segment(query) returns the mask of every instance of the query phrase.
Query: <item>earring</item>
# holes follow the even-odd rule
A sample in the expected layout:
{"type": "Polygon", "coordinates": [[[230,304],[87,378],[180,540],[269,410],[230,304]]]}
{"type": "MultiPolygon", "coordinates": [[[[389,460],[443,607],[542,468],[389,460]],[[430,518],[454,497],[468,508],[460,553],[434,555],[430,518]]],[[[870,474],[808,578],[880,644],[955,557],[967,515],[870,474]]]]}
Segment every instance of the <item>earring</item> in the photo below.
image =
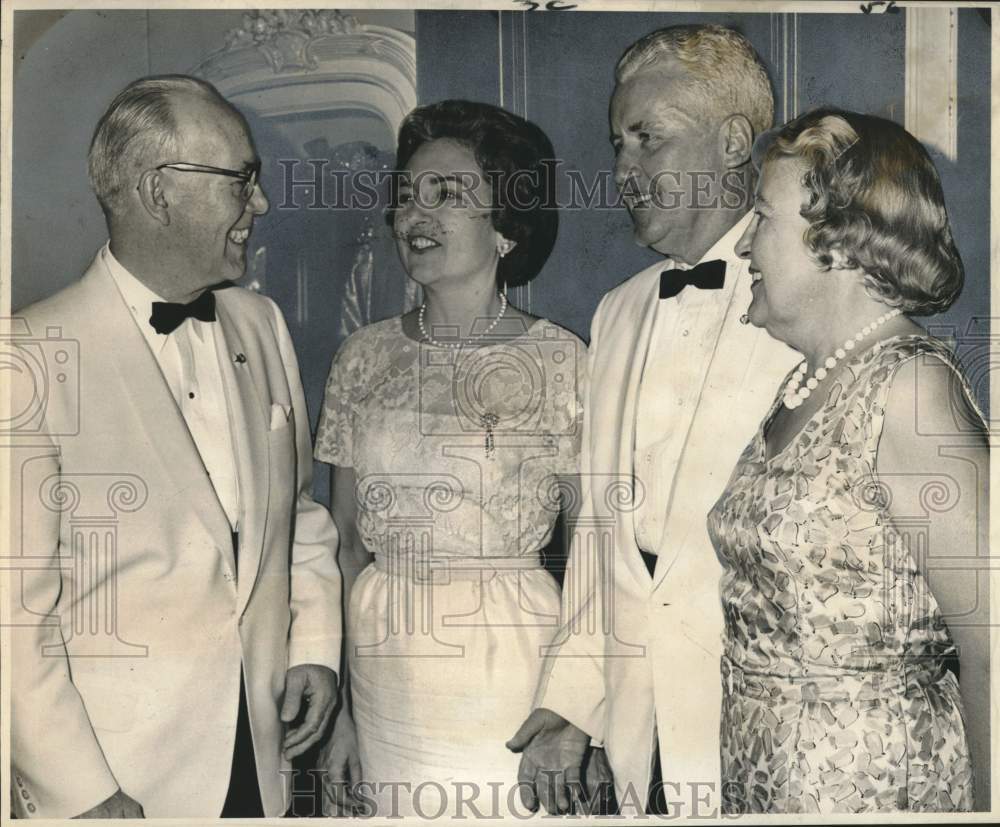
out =
{"type": "Polygon", "coordinates": [[[498,245],[498,253],[501,258],[505,257],[510,251],[512,246],[509,242],[505,242],[502,244],[498,245]]]}

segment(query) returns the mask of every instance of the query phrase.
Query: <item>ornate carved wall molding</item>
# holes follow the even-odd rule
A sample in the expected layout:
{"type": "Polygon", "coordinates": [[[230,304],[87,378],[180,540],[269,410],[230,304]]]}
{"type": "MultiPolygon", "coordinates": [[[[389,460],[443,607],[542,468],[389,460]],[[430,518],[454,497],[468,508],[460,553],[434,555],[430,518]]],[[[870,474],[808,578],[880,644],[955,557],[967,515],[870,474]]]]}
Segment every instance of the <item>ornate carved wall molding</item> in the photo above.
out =
{"type": "MultiPolygon", "coordinates": [[[[241,24],[227,32],[223,45],[191,71],[214,84],[221,94],[249,116],[274,128],[256,133],[260,153],[274,157],[326,162],[319,175],[333,189],[336,173],[391,168],[397,131],[404,117],[417,105],[415,37],[403,30],[362,22],[357,16],[332,9],[310,10],[256,10],[243,13],[241,24]],[[359,127],[359,115],[375,118],[385,129],[359,127]],[[266,144],[269,134],[272,141],[277,134],[289,143],[266,144]]],[[[376,288],[387,282],[385,253],[393,254],[389,232],[381,226],[381,214],[362,210],[326,211],[326,225],[317,213],[287,211],[280,235],[257,234],[248,264],[245,285],[278,298],[300,339],[296,345],[305,350],[336,332],[341,337],[395,308],[383,306],[388,298],[376,288]],[[344,232],[355,236],[345,245],[344,232]],[[330,304],[331,290],[338,300],[330,304]]],[[[414,305],[416,289],[408,280],[400,285],[404,309],[414,305]]],[[[293,174],[297,180],[318,174],[308,165],[293,174]]],[[[276,204],[284,204],[289,192],[282,190],[276,204]]],[[[272,181],[272,193],[279,192],[277,181],[272,181]]]]}
{"type": "Polygon", "coordinates": [[[263,10],[244,13],[242,25],[229,31],[224,45],[192,71],[210,82],[238,106],[247,106],[265,118],[346,109],[360,110],[382,117],[394,135],[404,115],[416,106],[416,59],[414,38],[403,31],[362,23],[353,16],[336,10],[263,10]]]}

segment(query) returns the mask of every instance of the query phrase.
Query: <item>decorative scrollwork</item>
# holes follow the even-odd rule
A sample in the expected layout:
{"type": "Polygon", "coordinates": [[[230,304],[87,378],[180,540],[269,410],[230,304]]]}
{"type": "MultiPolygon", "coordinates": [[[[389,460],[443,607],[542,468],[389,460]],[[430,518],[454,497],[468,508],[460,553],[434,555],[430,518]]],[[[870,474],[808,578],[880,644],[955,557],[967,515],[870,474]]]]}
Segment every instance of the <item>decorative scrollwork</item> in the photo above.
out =
{"type": "Polygon", "coordinates": [[[920,505],[928,512],[943,513],[952,509],[958,504],[961,494],[958,487],[951,478],[937,478],[928,482],[921,487],[919,495],[920,505]]]}
{"type": "Polygon", "coordinates": [[[310,48],[316,40],[332,35],[349,35],[363,31],[363,26],[354,16],[332,9],[312,10],[263,10],[246,12],[243,16],[241,26],[234,28],[227,34],[223,51],[234,51],[247,48],[258,48],[276,73],[288,70],[317,69],[318,63],[310,48]]]}
{"type": "Polygon", "coordinates": [[[571,513],[579,507],[582,496],[580,486],[571,484],[567,479],[554,475],[548,475],[539,482],[537,489],[538,500],[544,509],[553,513],[558,513],[564,509],[571,513]]]}
{"type": "Polygon", "coordinates": [[[39,498],[44,507],[51,511],[62,513],[71,513],[76,510],[82,499],[79,487],[75,484],[67,481],[56,475],[51,475],[42,481],[39,492],[39,498]]]}
{"type": "Polygon", "coordinates": [[[424,489],[424,505],[429,511],[446,512],[454,510],[463,501],[464,491],[461,481],[451,475],[430,481],[424,489]]]}
{"type": "Polygon", "coordinates": [[[370,513],[376,513],[388,511],[395,504],[397,497],[394,486],[381,477],[366,477],[358,482],[356,489],[356,497],[359,507],[363,510],[370,513]]]}
{"type": "Polygon", "coordinates": [[[852,498],[859,509],[866,512],[881,512],[887,510],[891,505],[893,499],[891,487],[882,481],[871,478],[858,483],[852,490],[852,498]]]}
{"type": "Polygon", "coordinates": [[[146,485],[140,478],[131,475],[127,478],[119,479],[110,485],[107,492],[107,502],[110,508],[117,512],[133,512],[142,508],[148,498],[148,489],[146,485]]]}
{"type": "Polygon", "coordinates": [[[604,504],[611,513],[627,513],[632,512],[643,502],[645,494],[642,482],[637,478],[618,477],[604,483],[604,504]]]}

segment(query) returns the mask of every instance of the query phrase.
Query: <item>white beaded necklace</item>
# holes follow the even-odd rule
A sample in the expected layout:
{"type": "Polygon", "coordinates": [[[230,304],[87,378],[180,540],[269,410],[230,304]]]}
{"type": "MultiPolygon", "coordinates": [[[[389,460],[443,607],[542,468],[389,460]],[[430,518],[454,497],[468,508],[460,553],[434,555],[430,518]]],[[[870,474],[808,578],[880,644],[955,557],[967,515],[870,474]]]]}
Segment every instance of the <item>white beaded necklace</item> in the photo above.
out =
{"type": "Polygon", "coordinates": [[[877,320],[867,325],[843,343],[831,356],[826,359],[823,366],[819,367],[809,379],[803,384],[808,365],[807,361],[802,362],[790,378],[783,392],[783,403],[786,408],[793,410],[802,405],[811,393],[836,365],[866,337],[903,311],[897,308],[881,315],[877,320]]]}
{"type": "MultiPolygon", "coordinates": [[[[449,342],[439,342],[430,335],[425,326],[426,302],[419,307],[418,318],[418,326],[423,339],[434,346],[451,349],[459,349],[466,345],[463,341],[449,342]]],[[[484,338],[494,330],[503,317],[508,305],[507,296],[499,290],[497,294],[500,301],[500,308],[496,317],[485,330],[469,336],[466,342],[471,342],[484,338]]]]}

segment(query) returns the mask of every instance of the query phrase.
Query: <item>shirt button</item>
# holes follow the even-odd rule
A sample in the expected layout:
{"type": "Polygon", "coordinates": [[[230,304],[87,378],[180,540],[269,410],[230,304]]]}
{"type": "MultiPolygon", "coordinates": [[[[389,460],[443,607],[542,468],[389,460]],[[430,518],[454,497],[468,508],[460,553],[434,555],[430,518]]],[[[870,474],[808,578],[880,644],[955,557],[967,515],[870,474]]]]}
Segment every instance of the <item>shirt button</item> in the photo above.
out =
{"type": "Polygon", "coordinates": [[[689,330],[687,329],[682,330],[682,336],[688,336],[689,334],[689,330]]]}
{"type": "Polygon", "coordinates": [[[33,813],[37,810],[36,809],[35,805],[31,803],[27,803],[27,808],[29,812],[33,813]]]}
{"type": "Polygon", "coordinates": [[[189,399],[194,399],[195,397],[195,393],[193,392],[189,392],[188,395],[189,399]]]}

